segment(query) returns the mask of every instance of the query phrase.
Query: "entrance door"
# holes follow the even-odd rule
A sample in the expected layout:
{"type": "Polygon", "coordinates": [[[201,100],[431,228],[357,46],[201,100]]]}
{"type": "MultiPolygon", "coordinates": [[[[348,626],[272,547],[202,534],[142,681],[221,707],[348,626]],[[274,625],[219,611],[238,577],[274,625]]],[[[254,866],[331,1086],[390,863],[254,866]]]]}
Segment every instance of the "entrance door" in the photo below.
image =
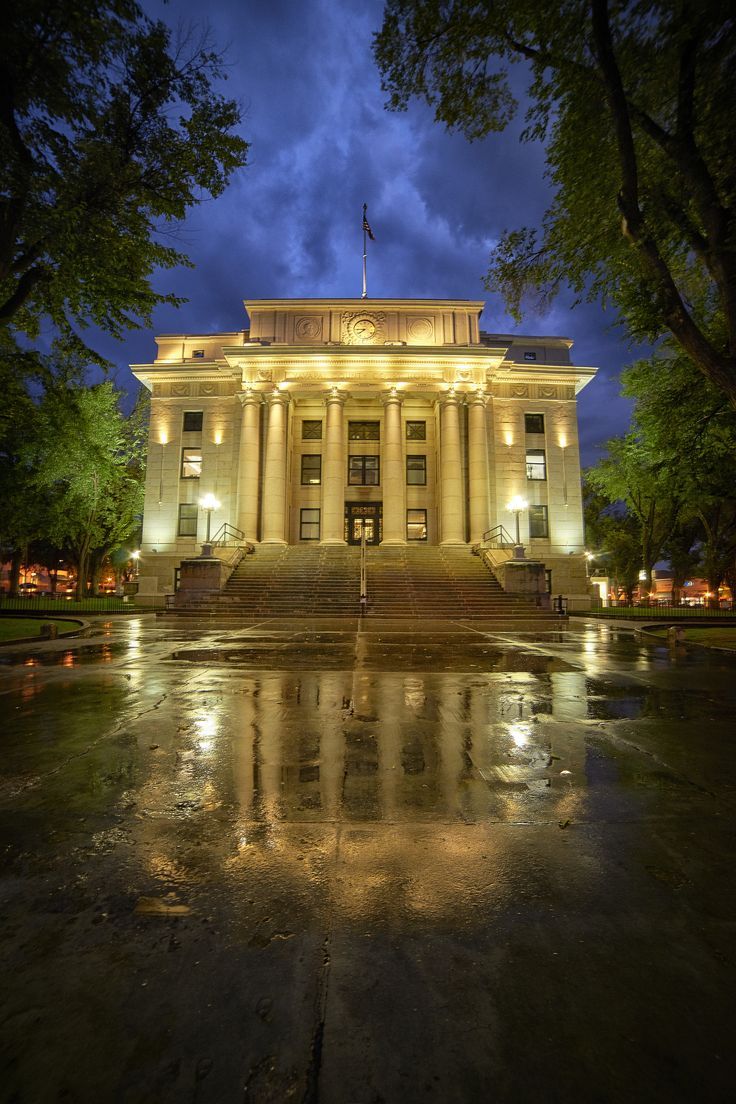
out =
{"type": "Polygon", "coordinates": [[[360,545],[363,530],[365,530],[366,543],[370,545],[379,545],[381,537],[381,516],[382,512],[380,503],[346,503],[345,522],[347,543],[351,545],[360,545]]]}

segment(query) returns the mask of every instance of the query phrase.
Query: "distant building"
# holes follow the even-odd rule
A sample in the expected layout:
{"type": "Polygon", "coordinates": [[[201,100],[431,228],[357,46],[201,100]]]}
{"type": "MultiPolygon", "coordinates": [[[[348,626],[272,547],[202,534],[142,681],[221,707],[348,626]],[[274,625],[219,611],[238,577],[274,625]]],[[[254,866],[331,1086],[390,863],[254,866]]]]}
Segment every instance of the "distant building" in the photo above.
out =
{"type": "Polygon", "coordinates": [[[251,543],[358,543],[363,525],[371,545],[473,544],[499,524],[515,539],[517,521],[527,556],[546,562],[553,593],[587,594],[575,397],[596,372],[570,364],[570,339],[483,333],[478,326],[484,303],[462,300],[298,299],[246,301],[251,328],[232,333],[162,335],[154,363],[131,366],[135,375],[153,394],[140,574],[155,588],[170,592],[180,560],[196,555],[205,536],[206,517],[197,502],[209,492],[221,503],[210,519],[212,536],[225,523],[238,528],[251,543]],[[517,516],[506,507],[516,495],[529,503],[517,516]]]}

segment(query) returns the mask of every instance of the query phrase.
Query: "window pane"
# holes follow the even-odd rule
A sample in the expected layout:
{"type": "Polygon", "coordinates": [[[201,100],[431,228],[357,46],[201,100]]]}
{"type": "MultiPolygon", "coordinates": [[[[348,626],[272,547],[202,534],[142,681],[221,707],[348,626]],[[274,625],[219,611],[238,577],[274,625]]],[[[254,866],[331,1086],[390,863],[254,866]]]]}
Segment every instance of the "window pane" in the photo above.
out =
{"type": "Polygon", "coordinates": [[[380,439],[380,423],[376,421],[365,422],[350,421],[348,427],[348,439],[354,441],[376,441],[380,439]]]}
{"type": "Polygon", "coordinates": [[[526,449],[526,465],[527,479],[532,480],[546,480],[546,459],[544,450],[540,450],[526,449]]]}
{"type": "Polygon", "coordinates": [[[202,450],[199,448],[183,448],[182,453],[181,478],[185,479],[192,478],[200,478],[202,470],[202,450]]]}
{"type": "Polygon", "coordinates": [[[201,432],[203,427],[203,412],[184,412],[183,417],[183,432],[201,432]]]}
{"type": "Polygon", "coordinates": [[[544,414],[525,414],[525,431],[529,434],[544,434],[544,414]]]}
{"type": "Polygon", "coordinates": [[[316,455],[306,454],[301,456],[301,485],[319,485],[321,481],[321,455],[316,455]]]}
{"type": "Polygon", "coordinates": [[[196,537],[197,531],[197,518],[198,508],[196,504],[179,504],[178,531],[178,536],[185,536],[196,537]]]}
{"type": "Polygon", "coordinates": [[[547,506],[543,505],[530,505],[529,510],[529,529],[530,537],[548,537],[548,515],[547,506]]]}
{"type": "Polygon", "coordinates": [[[426,421],[406,421],[406,436],[407,440],[426,440],[426,421]]]}
{"type": "Polygon", "coordinates": [[[300,539],[305,540],[319,540],[320,534],[320,510],[313,508],[303,508],[300,512],[300,539]]]}
{"type": "Polygon", "coordinates": [[[407,540],[414,541],[418,540],[422,541],[426,541],[427,537],[427,513],[426,509],[413,509],[407,511],[407,540]]]}
{"type": "Polygon", "coordinates": [[[537,361],[537,355],[535,351],[524,351],[524,361],[537,361]]]}
{"type": "Polygon", "coordinates": [[[348,485],[365,485],[378,486],[380,481],[380,465],[378,456],[357,456],[349,456],[348,485]]]}
{"type": "Polygon", "coordinates": [[[408,485],[426,485],[426,455],[408,455],[406,459],[406,468],[407,472],[406,479],[408,485]]]}
{"type": "Polygon", "coordinates": [[[321,440],[322,436],[322,422],[318,420],[304,420],[302,423],[302,440],[321,440]]]}

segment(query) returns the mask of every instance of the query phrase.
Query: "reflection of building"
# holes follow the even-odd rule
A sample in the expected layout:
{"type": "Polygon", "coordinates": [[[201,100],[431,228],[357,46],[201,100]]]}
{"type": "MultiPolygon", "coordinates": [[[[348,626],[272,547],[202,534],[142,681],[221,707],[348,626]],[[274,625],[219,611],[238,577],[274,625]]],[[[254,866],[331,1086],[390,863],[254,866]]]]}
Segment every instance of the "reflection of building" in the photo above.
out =
{"type": "Polygon", "coordinates": [[[133,366],[134,373],[153,393],[141,575],[157,578],[159,587],[170,589],[178,562],[194,553],[204,536],[205,518],[197,503],[208,492],[221,503],[212,517],[213,535],[224,522],[239,528],[251,543],[358,543],[363,526],[369,543],[391,545],[419,543],[460,545],[477,541],[498,523],[513,534],[516,518],[505,506],[516,495],[529,501],[521,516],[521,538],[529,554],[552,569],[554,590],[586,592],[575,396],[596,370],[571,366],[569,339],[486,334],[478,329],[483,302],[452,300],[309,300],[249,301],[250,330],[214,335],[168,335],[158,338],[158,358],[151,364],[133,366]]]}

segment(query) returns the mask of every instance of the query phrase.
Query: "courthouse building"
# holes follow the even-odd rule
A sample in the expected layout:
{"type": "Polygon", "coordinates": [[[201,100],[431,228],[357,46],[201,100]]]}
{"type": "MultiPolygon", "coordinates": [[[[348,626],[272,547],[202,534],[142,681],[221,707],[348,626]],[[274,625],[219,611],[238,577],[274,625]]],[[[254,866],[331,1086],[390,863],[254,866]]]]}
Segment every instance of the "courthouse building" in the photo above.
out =
{"type": "Polygon", "coordinates": [[[553,593],[586,594],[576,397],[596,369],[571,365],[569,338],[485,333],[478,324],[485,303],[465,300],[292,299],[246,301],[250,327],[233,333],[162,335],[154,363],[133,366],[134,375],[151,391],[151,422],[140,575],[150,591],[171,592],[180,562],[198,554],[210,524],[212,537],[227,523],[252,544],[357,544],[364,528],[370,546],[467,545],[469,549],[497,526],[524,545],[527,558],[545,563],[553,593]],[[198,504],[208,493],[220,503],[210,516],[198,504]],[[509,502],[521,498],[527,505],[510,512],[509,502]]]}

